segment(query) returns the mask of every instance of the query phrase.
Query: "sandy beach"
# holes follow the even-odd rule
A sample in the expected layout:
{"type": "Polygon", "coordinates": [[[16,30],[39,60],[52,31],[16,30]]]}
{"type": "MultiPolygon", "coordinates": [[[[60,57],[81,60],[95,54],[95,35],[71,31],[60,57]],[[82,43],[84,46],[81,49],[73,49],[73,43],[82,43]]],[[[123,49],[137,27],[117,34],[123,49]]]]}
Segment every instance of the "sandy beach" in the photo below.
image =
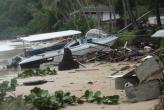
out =
{"type": "MultiPolygon", "coordinates": [[[[22,84],[23,81],[27,81],[40,79],[44,79],[50,81],[52,81],[42,85],[38,85],[37,87],[47,90],[53,95],[54,91],[60,90],[69,91],[73,94],[79,96],[83,94],[85,90],[89,89],[95,91],[101,90],[99,91],[101,91],[103,95],[119,95],[120,97],[120,101],[118,105],[105,105],[101,104],[101,105],[86,103],[81,105],[75,106],[69,106],[61,110],[148,110],[153,109],[156,104],[158,103],[158,99],[147,101],[135,103],[131,103],[127,102],[127,99],[125,95],[124,90],[116,90],[115,87],[114,79],[108,78],[106,77],[109,76],[113,73],[126,65],[128,65],[132,68],[136,63],[125,62],[113,63],[107,63],[101,64],[97,63],[93,63],[87,64],[85,69],[81,67],[80,69],[76,70],[62,71],[58,71],[58,75],[50,76],[38,77],[34,77],[23,79],[18,79],[18,84],[22,84]],[[94,82],[91,84],[87,83],[89,82],[94,82]],[[90,71],[85,71],[87,69],[90,71]]],[[[17,87],[15,92],[13,93],[16,95],[22,95],[29,94],[31,89],[33,89],[35,86],[25,86],[21,85],[19,86],[17,87]]],[[[125,73],[129,70],[125,70],[120,72],[123,74],[125,73]]]]}

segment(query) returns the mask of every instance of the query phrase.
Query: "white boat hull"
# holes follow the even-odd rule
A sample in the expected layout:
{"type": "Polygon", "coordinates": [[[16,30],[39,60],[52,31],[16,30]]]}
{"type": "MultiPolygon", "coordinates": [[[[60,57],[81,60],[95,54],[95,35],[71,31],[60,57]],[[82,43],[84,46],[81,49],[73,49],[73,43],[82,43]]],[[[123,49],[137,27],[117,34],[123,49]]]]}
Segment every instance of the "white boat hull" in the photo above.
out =
{"type": "MultiPolygon", "coordinates": [[[[38,66],[39,65],[46,62],[52,61],[57,64],[62,60],[64,52],[64,49],[60,49],[62,50],[53,51],[38,55],[34,56],[31,57],[24,60],[20,62],[20,65],[23,67],[27,66],[31,67],[32,64],[36,64],[36,66],[38,62],[38,66]]],[[[103,46],[89,43],[85,43],[74,47],[67,47],[71,50],[72,54],[73,55],[77,56],[84,55],[87,53],[89,53],[101,50],[105,47],[103,46]]],[[[113,44],[117,38],[118,37],[114,37],[110,38],[106,38],[99,40],[99,38],[96,42],[101,44],[105,44],[110,46],[113,45],[113,44]]]]}

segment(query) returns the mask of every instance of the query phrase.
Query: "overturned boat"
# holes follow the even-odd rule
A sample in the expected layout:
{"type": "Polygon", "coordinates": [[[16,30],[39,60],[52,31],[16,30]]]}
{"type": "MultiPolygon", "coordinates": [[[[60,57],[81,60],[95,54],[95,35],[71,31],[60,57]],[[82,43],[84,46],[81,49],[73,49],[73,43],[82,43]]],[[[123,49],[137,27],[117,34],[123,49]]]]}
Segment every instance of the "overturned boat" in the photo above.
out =
{"type": "MultiPolygon", "coordinates": [[[[83,55],[87,53],[98,51],[104,48],[103,44],[104,45],[108,45],[109,46],[113,45],[113,44],[117,38],[116,36],[112,35],[110,35],[102,33],[95,34],[95,35],[87,33],[85,37],[78,39],[73,40],[64,46],[64,48],[68,48],[72,51],[72,55],[74,56],[78,56],[83,55]]],[[[54,61],[53,62],[53,63],[58,64],[60,62],[61,62],[64,52],[64,49],[59,49],[61,50],[52,51],[36,55],[33,56],[29,58],[27,58],[23,60],[19,63],[22,69],[23,68],[38,68],[41,64],[54,61]]]]}

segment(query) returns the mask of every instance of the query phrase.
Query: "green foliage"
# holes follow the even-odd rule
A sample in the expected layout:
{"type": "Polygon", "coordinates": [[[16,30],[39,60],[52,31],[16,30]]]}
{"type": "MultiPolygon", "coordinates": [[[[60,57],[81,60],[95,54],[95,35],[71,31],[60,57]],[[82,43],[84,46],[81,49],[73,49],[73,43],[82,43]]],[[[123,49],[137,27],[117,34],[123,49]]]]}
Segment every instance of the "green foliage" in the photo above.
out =
{"type": "Polygon", "coordinates": [[[0,84],[0,101],[3,100],[3,99],[6,94],[6,92],[13,91],[15,91],[17,83],[17,80],[15,79],[11,79],[10,83],[9,81],[4,81],[1,83],[0,84]]]}
{"type": "Polygon", "coordinates": [[[52,14],[53,12],[49,9],[44,9],[36,11],[32,14],[33,18],[29,23],[28,26],[30,28],[29,33],[40,33],[51,31],[53,27],[53,25],[56,21],[56,19],[54,15],[52,14]]]}
{"type": "Polygon", "coordinates": [[[85,93],[81,98],[84,99],[82,98],[86,99],[87,102],[91,103],[96,102],[97,104],[101,104],[101,103],[110,105],[113,104],[118,104],[119,98],[119,96],[118,95],[108,96],[101,96],[101,92],[99,91],[98,91],[94,93],[92,92],[94,91],[86,90],[85,93]]]}
{"type": "Polygon", "coordinates": [[[1,102],[0,106],[0,110],[37,110],[31,105],[29,105],[25,104],[25,102],[21,96],[20,96],[16,98],[12,97],[8,97],[11,99],[6,100],[1,102]]]}
{"type": "Polygon", "coordinates": [[[27,96],[25,96],[25,102],[30,104],[32,103],[34,107],[35,107],[40,110],[52,110],[63,107],[67,105],[77,105],[82,103],[86,101],[87,102],[92,103],[96,102],[98,104],[102,104],[100,103],[107,104],[118,104],[119,98],[119,96],[118,95],[110,96],[101,96],[101,92],[99,91],[98,91],[94,93],[92,92],[94,91],[86,90],[83,96],[79,98],[73,95],[72,96],[70,92],[65,92],[61,90],[57,91],[56,91],[54,95],[50,96],[47,90],[43,90],[39,88],[35,87],[32,91],[31,89],[31,94],[27,96]]]}
{"type": "Polygon", "coordinates": [[[83,15],[80,15],[73,17],[67,20],[60,28],[61,30],[65,30],[72,29],[77,30],[75,29],[79,30],[84,34],[90,29],[95,27],[96,25],[96,20],[94,18],[85,16],[83,15]]]}
{"type": "Polygon", "coordinates": [[[39,88],[35,87],[32,91],[31,89],[31,94],[27,96],[25,96],[25,102],[30,104],[31,102],[33,105],[33,106],[40,110],[54,110],[58,108],[63,107],[66,105],[76,105],[77,103],[77,99],[79,99],[75,97],[77,96],[72,96],[70,92],[65,92],[61,90],[55,92],[55,95],[51,96],[49,94],[47,90],[43,90],[39,88]]]}
{"type": "Polygon", "coordinates": [[[35,69],[37,70],[28,69],[22,72],[22,73],[17,76],[20,78],[24,78],[28,77],[39,76],[52,75],[56,75],[57,73],[55,69],[51,70],[48,66],[46,69],[35,69]]]}
{"type": "Polygon", "coordinates": [[[17,84],[17,80],[15,79],[11,79],[10,86],[10,90],[15,91],[17,84]]]}
{"type": "Polygon", "coordinates": [[[103,103],[106,104],[118,104],[119,98],[119,96],[118,95],[114,95],[112,96],[104,96],[103,99],[103,103]]]}
{"type": "Polygon", "coordinates": [[[79,98],[74,95],[70,95],[72,94],[69,92],[65,92],[62,90],[57,91],[53,94],[55,95],[50,95],[48,91],[46,90],[41,89],[37,87],[33,88],[35,89],[32,89],[30,94],[29,95],[25,95],[23,99],[21,96],[20,96],[16,98],[12,97],[9,97],[4,100],[1,102],[0,107],[1,110],[54,110],[62,108],[66,106],[67,105],[76,105],[81,104],[85,102],[93,103],[95,102],[98,104],[110,104],[108,105],[114,104],[118,104],[119,98],[119,96],[118,95],[110,96],[101,96],[101,92],[99,91],[98,91],[94,93],[92,92],[94,91],[86,90],[83,96],[79,98]]]}
{"type": "MultiPolygon", "coordinates": [[[[49,32],[53,31],[57,31],[67,29],[78,29],[82,31],[84,33],[89,29],[93,27],[95,27],[95,21],[93,18],[85,17],[81,15],[75,16],[77,15],[69,16],[73,13],[77,11],[77,12],[81,10],[85,7],[91,5],[97,5],[102,4],[108,6],[109,6],[109,1],[107,0],[76,0],[0,0],[0,39],[5,39],[15,37],[22,35],[26,36],[27,35],[31,34],[49,32]]],[[[139,16],[140,15],[141,15],[151,8],[151,9],[155,7],[153,3],[155,2],[152,0],[141,0],[133,1],[128,0],[129,2],[129,6],[130,10],[136,18],[137,12],[139,16]],[[136,9],[136,7],[138,9],[138,13],[136,9]]],[[[122,2],[121,0],[113,0],[113,4],[117,13],[119,13],[122,18],[123,13],[123,9],[122,2]]],[[[162,0],[158,0],[159,2],[160,7],[164,7],[164,1],[162,0]]],[[[131,16],[127,16],[128,19],[131,16]]],[[[129,10],[127,13],[130,14],[129,10]]]]}
{"type": "Polygon", "coordinates": [[[129,46],[130,45],[131,45],[136,37],[136,33],[133,31],[131,32],[127,32],[121,33],[118,39],[115,44],[115,46],[123,46],[126,42],[127,41],[129,46]]]}
{"type": "Polygon", "coordinates": [[[11,82],[7,81],[3,81],[0,85],[0,93],[4,93],[8,91],[14,91],[16,87],[17,84],[17,80],[15,79],[11,79],[11,82]]]}
{"type": "Polygon", "coordinates": [[[31,94],[27,96],[25,96],[25,102],[29,104],[31,104],[32,103],[34,107],[35,107],[40,110],[51,110],[56,109],[57,105],[56,107],[55,103],[53,103],[53,101],[49,94],[47,90],[43,90],[39,88],[35,87],[32,91],[31,89],[31,94]]]}

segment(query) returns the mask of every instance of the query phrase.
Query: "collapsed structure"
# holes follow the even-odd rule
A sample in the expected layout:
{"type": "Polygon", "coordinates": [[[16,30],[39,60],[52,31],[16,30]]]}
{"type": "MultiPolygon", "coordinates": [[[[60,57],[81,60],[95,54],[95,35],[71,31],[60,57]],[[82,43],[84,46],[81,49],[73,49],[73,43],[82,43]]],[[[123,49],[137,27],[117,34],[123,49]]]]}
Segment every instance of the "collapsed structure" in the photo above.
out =
{"type": "Polygon", "coordinates": [[[163,90],[162,86],[163,88],[163,64],[157,56],[148,56],[142,59],[141,58],[141,63],[135,68],[131,70],[127,73],[121,76],[115,78],[115,85],[116,89],[125,89],[125,92],[127,97],[130,102],[134,102],[150,100],[151,99],[157,98],[161,95],[161,91],[163,90]]]}

